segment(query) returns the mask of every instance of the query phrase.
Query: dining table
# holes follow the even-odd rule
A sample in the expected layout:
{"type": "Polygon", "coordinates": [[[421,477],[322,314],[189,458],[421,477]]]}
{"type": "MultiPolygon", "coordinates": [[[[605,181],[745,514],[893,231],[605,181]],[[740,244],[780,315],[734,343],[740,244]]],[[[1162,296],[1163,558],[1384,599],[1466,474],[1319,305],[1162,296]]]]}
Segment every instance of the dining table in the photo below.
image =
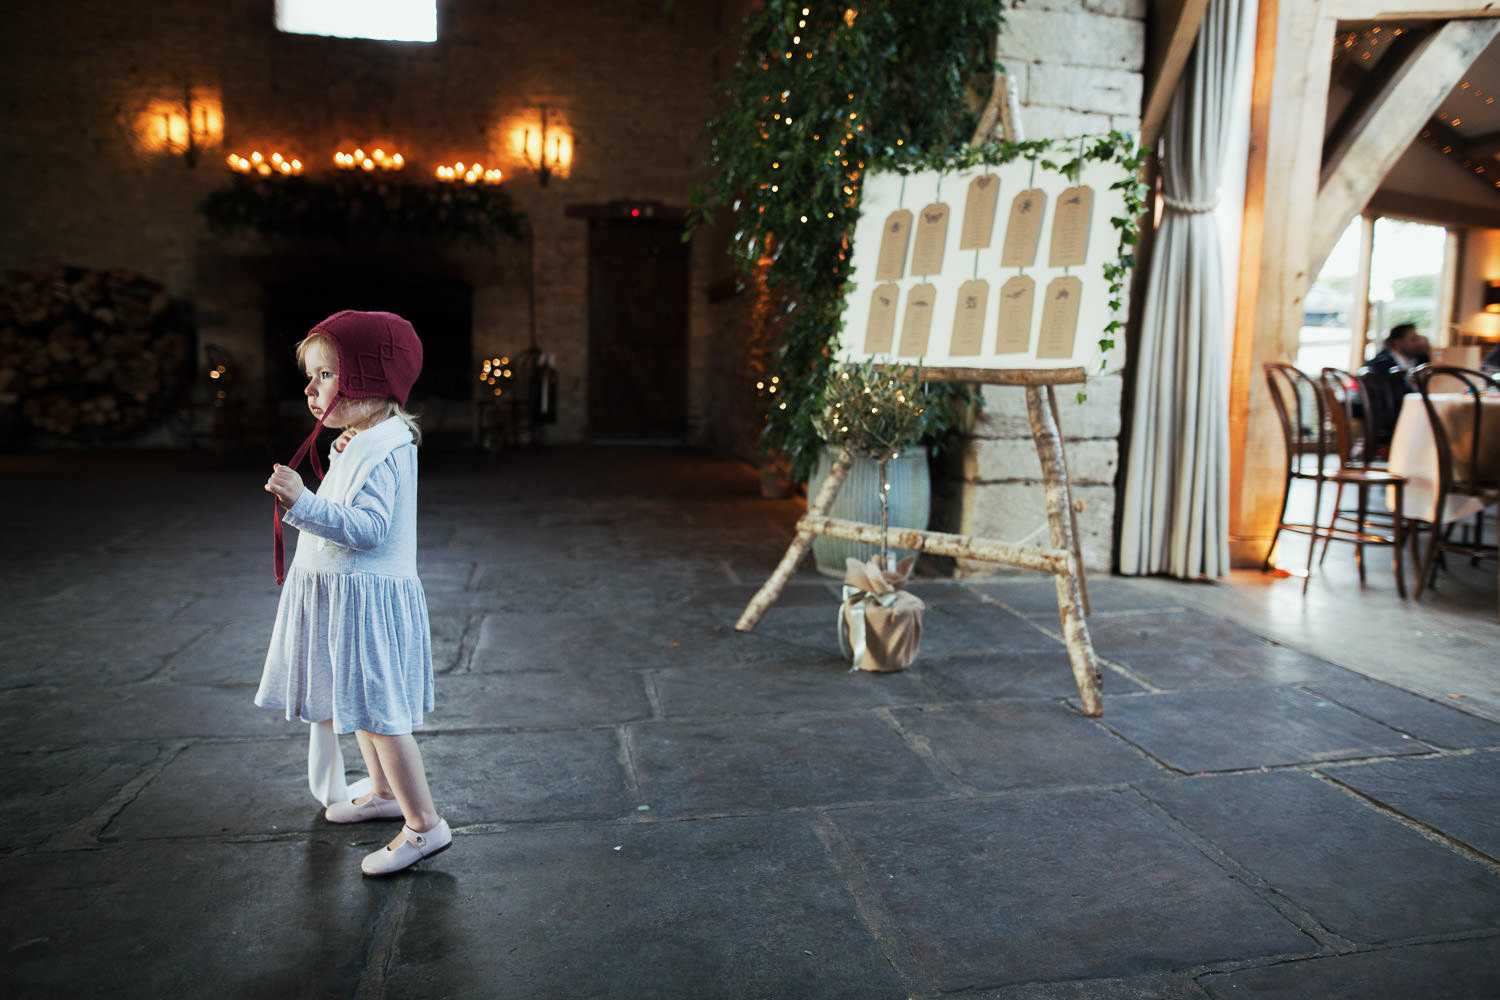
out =
{"type": "MultiPolygon", "coordinates": [[[[1418,392],[1404,395],[1389,450],[1389,470],[1407,477],[1404,496],[1405,515],[1409,518],[1430,522],[1434,520],[1439,489],[1439,463],[1436,443],[1428,413],[1418,392]]],[[[1428,394],[1456,457],[1470,455],[1472,434],[1472,397],[1461,393],[1428,394]]],[[[1481,452],[1478,458],[1479,478],[1500,479],[1500,395],[1481,396],[1481,452]]],[[[1464,496],[1449,496],[1445,505],[1444,523],[1465,519],[1485,508],[1480,498],[1464,496]]],[[[1467,460],[1455,464],[1455,477],[1466,478],[1470,471],[1467,460]]]]}
{"type": "MultiPolygon", "coordinates": [[[[1437,447],[1430,418],[1420,393],[1408,393],[1403,399],[1389,450],[1389,470],[1407,477],[1403,500],[1405,517],[1431,523],[1436,516],[1439,487],[1439,463],[1437,447]]],[[[1454,477],[1462,479],[1470,474],[1468,456],[1472,455],[1473,397],[1463,393],[1429,393],[1428,398],[1445,430],[1455,458],[1454,477]]],[[[1487,394],[1480,397],[1480,449],[1477,459],[1477,478],[1493,481],[1500,477],[1500,394],[1487,394]]],[[[1449,495],[1444,506],[1443,522],[1448,525],[1486,509],[1483,498],[1449,495]]]]}

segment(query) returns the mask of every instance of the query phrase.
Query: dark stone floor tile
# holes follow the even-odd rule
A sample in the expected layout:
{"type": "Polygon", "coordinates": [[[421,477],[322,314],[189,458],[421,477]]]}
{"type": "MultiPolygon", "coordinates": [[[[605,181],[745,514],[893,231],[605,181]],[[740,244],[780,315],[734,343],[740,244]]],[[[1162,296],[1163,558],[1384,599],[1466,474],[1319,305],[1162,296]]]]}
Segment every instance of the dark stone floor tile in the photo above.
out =
{"type": "MultiPolygon", "coordinates": [[[[1050,616],[1055,619],[1058,614],[1058,604],[1055,583],[1050,576],[971,584],[972,589],[997,601],[1008,610],[1028,616],[1050,616]]],[[[1090,604],[1090,615],[1126,611],[1153,611],[1176,606],[1159,595],[1145,592],[1125,580],[1099,575],[1089,577],[1086,582],[1090,604]]]]}
{"type": "MultiPolygon", "coordinates": [[[[837,581],[805,573],[794,577],[784,588],[767,613],[774,613],[776,608],[813,606],[820,607],[836,606],[840,599],[840,586],[837,581]]],[[[757,593],[764,581],[754,580],[739,584],[720,584],[704,588],[698,596],[704,605],[727,610],[737,619],[757,593]]]]}
{"type": "Polygon", "coordinates": [[[212,626],[238,624],[262,629],[267,642],[277,614],[279,592],[266,594],[220,594],[195,596],[174,615],[174,619],[181,622],[212,626]]]}
{"type": "Polygon", "coordinates": [[[937,794],[942,786],[890,725],[870,713],[810,718],[749,717],[712,722],[661,722],[633,725],[629,730],[642,799],[653,811],[670,815],[757,811],[826,804],[879,800],[937,794]]]}
{"type": "Polygon", "coordinates": [[[1327,699],[1432,745],[1448,749],[1465,749],[1481,747],[1500,747],[1500,724],[1465,713],[1455,706],[1430,700],[1376,680],[1349,673],[1322,680],[1310,681],[1303,686],[1327,699]]]}
{"type": "Polygon", "coordinates": [[[90,816],[158,756],[158,748],[146,746],[65,748],[53,751],[23,751],[7,754],[6,766],[0,773],[0,799],[6,806],[0,813],[0,841],[9,849],[40,845],[90,816]]]}
{"type": "Polygon", "coordinates": [[[1327,770],[1326,776],[1348,786],[1399,813],[1439,831],[1500,863],[1500,752],[1483,752],[1462,756],[1384,761],[1327,770]]]}
{"type": "Polygon", "coordinates": [[[475,571],[475,559],[458,557],[439,558],[426,556],[419,552],[418,561],[418,571],[423,583],[424,589],[428,594],[460,592],[465,590],[475,571]]]}
{"type": "Polygon", "coordinates": [[[1182,647],[1256,646],[1262,642],[1253,632],[1221,619],[1195,610],[1159,613],[1121,613],[1112,615],[1097,613],[1089,617],[1088,624],[1094,644],[1099,655],[1124,662],[1125,653],[1144,652],[1153,655],[1159,651],[1182,647]]]}
{"type": "Polygon", "coordinates": [[[539,733],[417,734],[438,811],[454,826],[486,822],[530,822],[619,818],[634,811],[636,803],[628,796],[618,737],[614,730],[600,729],[539,733]]]}
{"type": "Polygon", "coordinates": [[[0,908],[0,939],[5,949],[5,995],[16,1000],[101,996],[140,1000],[211,995],[219,998],[352,996],[357,994],[370,935],[383,909],[408,889],[399,883],[364,880],[358,865],[367,848],[300,840],[258,843],[187,843],[163,841],[115,846],[100,850],[34,854],[0,861],[0,883],[7,899],[26,903],[0,908]]]}
{"type": "Polygon", "coordinates": [[[933,700],[933,692],[924,685],[917,669],[888,673],[851,671],[843,661],[825,657],[815,662],[768,662],[731,670],[708,666],[694,669],[676,668],[653,672],[651,676],[664,717],[702,719],[730,716],[774,714],[788,712],[830,712],[906,705],[933,700]]]}
{"type": "Polygon", "coordinates": [[[1274,998],[1278,1000],[1372,1000],[1376,998],[1440,1000],[1494,1000],[1500,980],[1500,938],[1486,937],[1458,941],[1413,945],[1320,958],[1315,958],[1204,976],[1200,982],[1214,1000],[1235,1000],[1248,996],[1274,998]]]}
{"type": "Polygon", "coordinates": [[[1303,771],[1152,781],[1137,787],[1173,816],[1195,830],[1333,932],[1360,943],[1376,944],[1420,936],[1463,932],[1500,926],[1500,881],[1483,868],[1385,816],[1334,785],[1303,771]]]}
{"type": "Polygon", "coordinates": [[[167,661],[209,630],[196,623],[131,620],[118,622],[78,621],[65,625],[26,625],[10,630],[6,638],[5,658],[0,669],[0,688],[18,688],[37,684],[89,685],[136,682],[148,678],[166,665],[167,661]]]}
{"type": "MultiPolygon", "coordinates": [[[[942,657],[920,657],[911,669],[916,672],[945,699],[962,700],[979,700],[999,698],[1077,698],[1078,691],[1067,649],[1059,644],[1052,649],[1021,652],[981,652],[942,657]]],[[[1130,692],[1143,690],[1140,685],[1105,665],[1102,671],[1104,690],[1110,693],[1130,692]]]]}
{"type": "Polygon", "coordinates": [[[1174,768],[1187,773],[1267,767],[1327,760],[1422,753],[1431,748],[1309,693],[1293,688],[1249,684],[1226,688],[1194,689],[1172,693],[1107,698],[1102,721],[1112,730],[1174,768]]]}
{"type": "Polygon", "coordinates": [[[205,639],[196,645],[190,654],[179,659],[172,669],[171,678],[174,682],[193,685],[259,685],[274,624],[261,621],[230,621],[213,627],[205,639]]]}
{"type": "Polygon", "coordinates": [[[650,613],[618,608],[609,611],[535,614],[505,613],[487,615],[482,624],[470,668],[474,673],[521,669],[580,670],[646,669],[685,665],[725,657],[736,658],[737,633],[692,606],[672,612],[658,610],[650,613]]]}
{"type": "Polygon", "coordinates": [[[651,718],[652,713],[641,672],[629,670],[578,672],[518,670],[487,674],[461,674],[436,679],[436,710],[426,720],[428,727],[436,730],[481,728],[552,729],[608,725],[651,718]]]}
{"type": "Polygon", "coordinates": [[[1161,769],[1095,723],[1054,701],[1012,701],[996,704],[899,709],[892,712],[903,728],[923,739],[937,759],[961,781],[982,792],[1064,785],[1095,785],[1144,779],[1161,775],[1161,769]]]}
{"type": "Polygon", "coordinates": [[[1207,1000],[1207,995],[1186,971],[1171,970],[1167,973],[1125,978],[1112,977],[1082,980],[1018,984],[994,990],[979,990],[953,995],[953,1000],[1207,1000]]]}
{"type": "Polygon", "coordinates": [[[1251,644],[1213,647],[1194,646],[1179,649],[1174,643],[1162,648],[1115,651],[1109,658],[1149,683],[1168,690],[1198,687],[1260,684],[1335,683],[1355,675],[1333,664],[1290,648],[1265,642],[1251,644]]]}
{"type": "Polygon", "coordinates": [[[154,743],[189,737],[283,736],[292,731],[282,712],[254,706],[255,686],[204,686],[175,683],[147,683],[126,685],[68,687],[41,686],[0,693],[0,743],[13,746],[103,745],[141,742],[154,743]]]}
{"type": "Polygon", "coordinates": [[[417,880],[398,943],[400,958],[387,973],[387,995],[468,998],[519,997],[675,1000],[686,997],[901,1000],[909,995],[848,901],[847,891],[815,835],[796,817],[760,818],[546,830],[512,830],[501,834],[460,837],[453,850],[430,862],[444,877],[417,880]]]}
{"type": "Polygon", "coordinates": [[[1311,953],[1315,944],[1264,902],[1153,817],[1117,792],[1026,793],[992,800],[917,803],[830,812],[881,902],[909,941],[911,952],[943,991],[1026,982],[1144,975],[1223,959],[1311,953]]]}
{"type": "MultiPolygon", "coordinates": [[[[924,645],[929,632],[938,635],[956,625],[978,639],[978,643],[964,646],[934,643],[932,653],[961,652],[978,649],[1006,652],[1055,650],[1063,646],[1061,639],[1040,629],[1033,620],[1014,614],[990,603],[975,602],[966,604],[942,605],[929,609],[924,620],[924,645]]],[[[1059,623],[1055,620],[1043,623],[1054,633],[1059,633],[1059,623]]]]}
{"type": "MultiPolygon", "coordinates": [[[[296,832],[307,833],[331,827],[321,818],[322,806],[309,792],[307,777],[307,737],[305,725],[286,739],[188,745],[114,817],[100,835],[104,841],[142,841],[158,839],[213,836],[236,837],[296,832]]],[[[364,768],[352,738],[342,740],[348,771],[364,774],[364,768]]]]}

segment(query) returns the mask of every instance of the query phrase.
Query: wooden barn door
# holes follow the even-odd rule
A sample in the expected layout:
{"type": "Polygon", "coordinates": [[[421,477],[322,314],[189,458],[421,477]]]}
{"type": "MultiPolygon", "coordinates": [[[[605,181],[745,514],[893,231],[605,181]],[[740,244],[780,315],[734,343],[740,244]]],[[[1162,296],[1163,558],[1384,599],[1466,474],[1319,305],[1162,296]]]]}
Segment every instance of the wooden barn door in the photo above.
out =
{"type": "Polygon", "coordinates": [[[588,422],[590,438],[597,442],[681,442],[687,427],[688,297],[689,246],[682,239],[681,225],[642,219],[594,219],[590,221],[588,302],[590,329],[588,389],[588,422]]]}

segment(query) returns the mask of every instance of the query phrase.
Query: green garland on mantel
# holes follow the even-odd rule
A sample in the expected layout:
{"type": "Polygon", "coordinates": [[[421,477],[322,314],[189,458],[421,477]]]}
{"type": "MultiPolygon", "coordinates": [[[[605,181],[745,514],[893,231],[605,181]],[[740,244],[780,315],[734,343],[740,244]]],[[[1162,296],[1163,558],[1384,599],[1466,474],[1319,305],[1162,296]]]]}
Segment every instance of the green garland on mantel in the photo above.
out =
{"type": "Polygon", "coordinates": [[[236,175],[228,183],[211,192],[199,207],[214,232],[224,234],[250,228],[265,236],[294,236],[342,239],[377,236],[431,242],[458,242],[492,249],[501,235],[519,239],[526,219],[501,186],[433,181],[425,182],[394,179],[391,174],[356,171],[343,171],[325,177],[236,175]]]}

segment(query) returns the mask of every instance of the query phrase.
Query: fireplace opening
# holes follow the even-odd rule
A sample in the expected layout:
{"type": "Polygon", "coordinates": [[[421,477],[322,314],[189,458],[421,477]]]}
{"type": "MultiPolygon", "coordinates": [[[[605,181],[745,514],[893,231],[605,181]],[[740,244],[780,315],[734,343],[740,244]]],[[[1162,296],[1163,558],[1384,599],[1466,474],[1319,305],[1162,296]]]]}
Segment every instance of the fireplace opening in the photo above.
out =
{"type": "Polygon", "coordinates": [[[467,402],[473,400],[472,287],[461,281],[437,278],[412,279],[409,275],[379,275],[363,271],[357,275],[320,274],[318,279],[272,283],[265,288],[266,341],[268,350],[267,382],[274,399],[296,398],[306,381],[295,360],[295,346],[313,325],[336,312],[347,309],[395,312],[412,323],[423,344],[423,367],[410,398],[415,407],[424,401],[467,402]]]}

